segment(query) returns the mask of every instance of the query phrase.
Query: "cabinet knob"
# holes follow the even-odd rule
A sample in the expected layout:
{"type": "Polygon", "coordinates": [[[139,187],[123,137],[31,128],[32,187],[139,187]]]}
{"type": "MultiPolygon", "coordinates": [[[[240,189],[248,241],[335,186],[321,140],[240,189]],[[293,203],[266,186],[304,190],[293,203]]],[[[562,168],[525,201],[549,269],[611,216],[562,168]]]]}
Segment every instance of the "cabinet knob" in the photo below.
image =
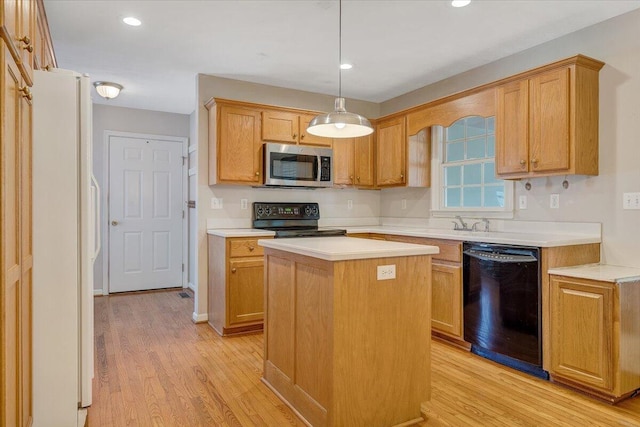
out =
{"type": "Polygon", "coordinates": [[[360,181],[360,177],[358,175],[356,178],[357,181],[360,181]]]}
{"type": "Polygon", "coordinates": [[[293,139],[296,139],[297,138],[297,134],[295,132],[292,136],[293,139]]]}
{"type": "Polygon", "coordinates": [[[46,65],[44,68],[45,71],[50,71],[52,67],[50,66],[52,65],[46,65]]]}
{"type": "Polygon", "coordinates": [[[253,246],[249,246],[249,251],[254,251],[255,248],[253,246]]]}
{"type": "Polygon", "coordinates": [[[527,163],[526,162],[525,160],[520,160],[520,165],[523,166],[527,163]]]}
{"type": "Polygon", "coordinates": [[[232,268],[231,271],[232,273],[236,273],[236,268],[232,268]]]}
{"type": "Polygon", "coordinates": [[[23,96],[24,97],[29,100],[32,100],[32,94],[28,86],[24,86],[18,89],[20,90],[18,91],[22,92],[23,96]]]}
{"type": "Polygon", "coordinates": [[[304,139],[305,135],[306,134],[302,134],[301,137],[301,139],[304,139]]]}
{"type": "Polygon", "coordinates": [[[400,177],[402,179],[404,179],[404,174],[401,174],[400,177]]]}
{"type": "Polygon", "coordinates": [[[258,176],[261,174],[259,172],[255,172],[255,175],[258,176]]]}
{"type": "Polygon", "coordinates": [[[112,226],[116,226],[120,223],[117,221],[113,220],[112,222],[111,220],[111,224],[112,226]]]}
{"type": "Polygon", "coordinates": [[[31,41],[29,37],[27,36],[25,36],[21,38],[18,40],[22,42],[26,45],[22,47],[31,53],[34,49],[32,45],[31,46],[31,41]]]}
{"type": "Polygon", "coordinates": [[[349,176],[349,180],[353,181],[353,176],[349,176]]]}
{"type": "Polygon", "coordinates": [[[534,166],[535,167],[538,163],[538,159],[535,158],[531,160],[531,162],[534,166]]]}

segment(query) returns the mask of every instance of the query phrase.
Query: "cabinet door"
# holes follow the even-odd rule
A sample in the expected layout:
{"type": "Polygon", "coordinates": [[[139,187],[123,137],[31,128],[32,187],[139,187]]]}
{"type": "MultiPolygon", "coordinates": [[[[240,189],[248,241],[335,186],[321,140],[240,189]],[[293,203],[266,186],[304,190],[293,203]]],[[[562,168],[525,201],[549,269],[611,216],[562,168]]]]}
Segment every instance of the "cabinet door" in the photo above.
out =
{"type": "Polygon", "coordinates": [[[530,170],[534,172],[559,171],[569,169],[570,164],[569,153],[569,78],[570,68],[562,68],[547,72],[531,78],[529,82],[530,102],[530,170]]]}
{"type": "Polygon", "coordinates": [[[462,278],[461,271],[462,267],[435,263],[432,264],[432,330],[444,333],[459,339],[463,339],[462,302],[462,278]]]}
{"type": "Polygon", "coordinates": [[[263,321],[264,315],[263,300],[264,302],[264,278],[263,280],[264,263],[263,258],[246,259],[230,260],[229,264],[228,287],[228,326],[232,326],[240,323],[257,322],[263,321]]]}
{"type": "Polygon", "coordinates": [[[406,140],[405,117],[389,120],[379,123],[377,127],[376,136],[377,167],[376,182],[378,186],[397,186],[405,184],[405,162],[406,140]]]}
{"type": "Polygon", "coordinates": [[[20,21],[18,37],[19,41],[19,48],[21,56],[21,60],[20,67],[24,76],[30,87],[33,81],[33,60],[35,53],[34,41],[35,37],[35,6],[36,2],[32,0],[21,0],[19,4],[20,12],[20,21]]]}
{"type": "Polygon", "coordinates": [[[3,0],[0,4],[0,27],[1,29],[0,34],[4,38],[6,43],[10,44],[10,49],[15,53],[18,47],[18,36],[20,21],[20,13],[21,1],[17,0],[3,0]]]}
{"type": "Polygon", "coordinates": [[[363,137],[355,138],[354,145],[354,163],[355,185],[365,187],[372,187],[374,184],[374,156],[373,135],[369,135],[363,137]]]}
{"type": "Polygon", "coordinates": [[[341,139],[337,139],[333,146],[333,163],[334,173],[333,180],[335,185],[354,185],[354,138],[343,138],[341,139]]]}
{"type": "Polygon", "coordinates": [[[306,129],[307,129],[310,121],[317,116],[313,115],[300,115],[299,120],[299,130],[300,138],[299,140],[300,144],[309,145],[313,145],[329,147],[333,146],[333,139],[329,138],[316,136],[308,133],[306,129]]]}
{"type": "Polygon", "coordinates": [[[260,111],[255,110],[222,105],[219,108],[219,117],[218,122],[219,130],[217,144],[217,165],[218,173],[217,177],[219,182],[258,184],[261,182],[262,169],[261,160],[261,147],[262,143],[260,137],[261,120],[260,111]]]}
{"type": "Polygon", "coordinates": [[[262,112],[262,140],[296,144],[299,139],[299,117],[297,114],[288,112],[266,110],[262,112]]]}
{"type": "Polygon", "coordinates": [[[529,118],[528,79],[499,86],[496,91],[496,137],[495,158],[497,175],[504,175],[529,172],[528,135],[529,118]]]}
{"type": "Polygon", "coordinates": [[[551,339],[551,370],[553,374],[590,386],[610,391],[613,387],[613,367],[614,363],[613,340],[614,294],[613,287],[605,283],[575,280],[552,276],[551,281],[550,321],[551,339]]]}

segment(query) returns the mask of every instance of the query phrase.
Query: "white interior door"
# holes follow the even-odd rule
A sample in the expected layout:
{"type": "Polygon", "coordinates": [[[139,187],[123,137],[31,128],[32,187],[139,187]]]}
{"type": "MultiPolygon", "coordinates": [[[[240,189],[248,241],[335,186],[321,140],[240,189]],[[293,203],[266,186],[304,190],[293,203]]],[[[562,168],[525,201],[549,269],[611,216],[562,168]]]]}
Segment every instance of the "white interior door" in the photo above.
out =
{"type": "Polygon", "coordinates": [[[162,141],[142,138],[111,136],[109,147],[109,293],[176,287],[182,287],[183,226],[182,143],[175,141],[162,141]]]}

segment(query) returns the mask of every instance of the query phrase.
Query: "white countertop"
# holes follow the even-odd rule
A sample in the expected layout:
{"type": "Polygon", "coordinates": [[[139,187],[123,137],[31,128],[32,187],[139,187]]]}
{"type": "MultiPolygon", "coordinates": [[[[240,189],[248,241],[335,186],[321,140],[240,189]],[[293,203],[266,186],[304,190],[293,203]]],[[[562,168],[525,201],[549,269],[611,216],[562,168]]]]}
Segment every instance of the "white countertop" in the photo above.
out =
{"type": "Polygon", "coordinates": [[[316,237],[302,238],[268,239],[259,240],[257,244],[261,246],[312,257],[330,261],[341,261],[345,260],[408,256],[419,255],[431,255],[439,253],[439,248],[434,246],[403,243],[378,240],[354,238],[342,236],[338,237],[316,237]]]}
{"type": "Polygon", "coordinates": [[[206,234],[213,235],[223,237],[265,237],[274,236],[275,232],[267,230],[256,229],[250,228],[246,228],[228,229],[218,228],[216,229],[208,229],[206,234]]]}
{"type": "Polygon", "coordinates": [[[599,264],[584,265],[569,267],[553,268],[548,270],[549,274],[607,282],[612,282],[616,283],[640,281],[640,269],[638,268],[599,264]]]}
{"type": "MultiPolygon", "coordinates": [[[[404,236],[433,238],[453,240],[518,245],[540,247],[553,247],[595,243],[601,243],[601,236],[590,235],[535,232],[534,233],[493,231],[485,232],[457,231],[452,229],[420,228],[393,226],[379,226],[339,227],[330,227],[347,229],[347,233],[369,233],[390,234],[404,236]]],[[[224,237],[249,237],[274,236],[274,232],[249,228],[241,229],[209,229],[208,234],[224,237]]]]}
{"type": "Polygon", "coordinates": [[[600,243],[602,239],[598,236],[550,233],[494,232],[458,231],[450,229],[426,229],[390,226],[368,226],[364,227],[347,227],[347,233],[371,233],[390,234],[406,236],[445,239],[454,240],[506,244],[514,244],[526,246],[545,247],[567,246],[571,245],[595,243],[600,243]]]}

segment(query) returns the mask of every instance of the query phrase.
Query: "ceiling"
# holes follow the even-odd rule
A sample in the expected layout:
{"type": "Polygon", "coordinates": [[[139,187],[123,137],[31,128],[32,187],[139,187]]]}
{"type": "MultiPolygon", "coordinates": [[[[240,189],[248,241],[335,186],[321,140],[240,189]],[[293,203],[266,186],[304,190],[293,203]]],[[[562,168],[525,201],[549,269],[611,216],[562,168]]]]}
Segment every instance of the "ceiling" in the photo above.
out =
{"type": "MultiPolygon", "coordinates": [[[[94,102],[126,107],[189,114],[195,110],[196,75],[200,73],[332,95],[338,93],[338,0],[199,0],[126,0],[44,0],[59,67],[90,74],[92,81],[103,80],[117,82],[125,87],[118,98],[106,102],[94,93],[94,102]],[[138,28],[125,25],[121,19],[127,16],[135,16],[143,22],[138,28]]],[[[640,7],[640,0],[497,1],[475,0],[465,8],[454,8],[445,0],[342,0],[342,60],[353,64],[353,69],[342,71],[343,95],[349,98],[380,102],[640,7]]]]}

